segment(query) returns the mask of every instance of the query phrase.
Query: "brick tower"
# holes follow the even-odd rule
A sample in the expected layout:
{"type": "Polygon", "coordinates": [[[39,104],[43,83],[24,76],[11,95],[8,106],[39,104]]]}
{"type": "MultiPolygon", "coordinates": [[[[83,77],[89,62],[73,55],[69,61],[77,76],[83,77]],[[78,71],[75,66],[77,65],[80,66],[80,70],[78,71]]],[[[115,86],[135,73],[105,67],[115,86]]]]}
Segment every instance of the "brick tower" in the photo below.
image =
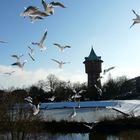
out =
{"type": "Polygon", "coordinates": [[[100,77],[100,73],[102,72],[102,68],[101,65],[103,61],[102,62],[101,57],[96,55],[92,47],[91,50],[91,51],[88,57],[85,57],[85,61],[83,62],[85,65],[85,72],[87,73],[88,77],[88,89],[90,90],[94,89],[94,87],[95,83],[98,87],[101,87],[101,83],[100,80],[96,80],[100,77]]]}

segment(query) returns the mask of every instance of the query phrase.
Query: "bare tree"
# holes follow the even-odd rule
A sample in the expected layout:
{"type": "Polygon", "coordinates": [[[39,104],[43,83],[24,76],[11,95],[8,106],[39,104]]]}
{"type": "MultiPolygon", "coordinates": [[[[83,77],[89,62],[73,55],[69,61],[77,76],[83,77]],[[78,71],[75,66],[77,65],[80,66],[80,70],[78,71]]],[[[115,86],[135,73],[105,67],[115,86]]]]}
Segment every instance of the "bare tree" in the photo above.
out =
{"type": "Polygon", "coordinates": [[[37,127],[40,125],[38,125],[41,120],[41,116],[39,115],[35,116],[33,115],[31,110],[28,106],[28,105],[24,103],[24,99],[19,96],[20,95],[14,94],[8,93],[7,95],[6,93],[4,97],[3,95],[3,99],[0,105],[0,124],[1,122],[0,128],[1,128],[0,130],[5,130],[3,131],[8,132],[11,134],[11,138],[9,139],[16,140],[23,140],[27,138],[32,131],[32,130],[36,131],[40,128],[37,127]]]}

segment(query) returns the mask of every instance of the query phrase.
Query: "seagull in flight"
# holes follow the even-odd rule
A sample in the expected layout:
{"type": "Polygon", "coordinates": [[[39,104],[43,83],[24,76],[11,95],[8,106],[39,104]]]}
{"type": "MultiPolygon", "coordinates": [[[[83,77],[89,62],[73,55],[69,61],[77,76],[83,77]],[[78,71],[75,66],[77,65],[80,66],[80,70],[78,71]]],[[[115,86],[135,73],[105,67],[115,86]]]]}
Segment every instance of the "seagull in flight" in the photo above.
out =
{"type": "Polygon", "coordinates": [[[10,71],[12,72],[7,72],[3,73],[3,74],[11,76],[15,71],[10,71]]]}
{"type": "Polygon", "coordinates": [[[24,18],[28,16],[30,18],[32,23],[35,23],[33,22],[39,19],[43,19],[43,17],[50,16],[48,14],[39,10],[40,9],[34,6],[29,6],[26,8],[25,9],[20,15],[21,16],[25,17],[24,18]]]}
{"type": "Polygon", "coordinates": [[[91,130],[92,130],[95,125],[95,123],[90,124],[92,125],[84,124],[83,125],[91,130]]]}
{"type": "Polygon", "coordinates": [[[105,69],[104,69],[103,73],[104,71],[104,75],[109,71],[115,68],[115,66],[105,69]]]}
{"type": "Polygon", "coordinates": [[[30,51],[28,54],[30,58],[34,61],[35,61],[34,56],[33,58],[34,53],[34,49],[29,46],[28,47],[30,51]]]}
{"type": "Polygon", "coordinates": [[[52,103],[54,101],[56,97],[54,96],[51,97],[47,99],[50,100],[52,103]]]}
{"type": "Polygon", "coordinates": [[[25,64],[26,62],[27,64],[27,60],[23,60],[25,61],[23,63],[19,62],[16,62],[10,65],[14,66],[18,66],[19,68],[23,68],[25,64]]]}
{"type": "Polygon", "coordinates": [[[80,98],[83,96],[79,95],[83,93],[87,91],[85,90],[83,90],[83,89],[77,92],[74,88],[73,92],[76,93],[71,97],[72,99],[75,98],[73,99],[80,98]]]}
{"type": "Polygon", "coordinates": [[[29,6],[26,8],[27,7],[23,8],[26,9],[19,15],[24,17],[29,16],[38,11],[39,11],[39,8],[38,8],[34,6],[29,6]]]}
{"type": "Polygon", "coordinates": [[[54,13],[54,9],[52,5],[47,3],[43,0],[42,0],[42,4],[45,12],[47,14],[53,15],[54,13]]]}
{"type": "Polygon", "coordinates": [[[41,42],[32,42],[32,45],[37,45],[40,49],[42,52],[46,50],[46,46],[45,48],[43,44],[47,36],[47,29],[44,34],[43,35],[43,36],[40,41],[41,42]]]}
{"type": "Polygon", "coordinates": [[[33,6],[29,6],[26,8],[27,7],[23,8],[26,9],[19,15],[24,17],[29,16],[37,16],[41,17],[44,16],[42,17],[49,16],[49,15],[44,12],[40,11],[38,7],[33,6]]]}
{"type": "Polygon", "coordinates": [[[73,107],[73,111],[70,115],[69,117],[72,118],[76,117],[76,111],[75,107],[73,107]]]}
{"type": "Polygon", "coordinates": [[[94,86],[97,90],[101,97],[102,93],[102,90],[95,84],[94,86]]]}
{"type": "Polygon", "coordinates": [[[35,101],[29,96],[24,99],[24,100],[28,102],[29,106],[32,108],[33,114],[33,115],[37,115],[38,114],[40,110],[40,106],[38,102],[35,101]]]}
{"type": "Polygon", "coordinates": [[[67,45],[65,46],[61,46],[60,44],[56,43],[53,44],[62,52],[65,52],[63,51],[67,48],[71,48],[72,47],[67,45]]]}
{"type": "Polygon", "coordinates": [[[133,19],[133,23],[130,27],[130,28],[136,24],[140,23],[140,17],[133,9],[132,12],[137,16],[135,17],[137,18],[133,19]]]}
{"type": "Polygon", "coordinates": [[[77,92],[74,88],[73,92],[75,93],[72,97],[71,95],[71,99],[74,99],[75,103],[77,98],[78,100],[78,108],[80,108],[80,98],[83,96],[79,95],[83,93],[87,91],[85,90],[83,90],[83,89],[77,92]]]}
{"type": "Polygon", "coordinates": [[[21,55],[12,55],[10,56],[16,59],[16,62],[19,62],[21,57],[23,57],[23,54],[19,54],[21,55]]]}
{"type": "Polygon", "coordinates": [[[28,53],[29,57],[34,61],[35,61],[34,57],[30,54],[32,53],[28,53]]]}
{"type": "Polygon", "coordinates": [[[53,15],[54,13],[54,8],[57,7],[66,8],[62,3],[58,2],[54,2],[54,1],[50,3],[47,3],[43,0],[42,1],[42,3],[45,13],[49,15],[53,15]]]}
{"type": "Polygon", "coordinates": [[[70,98],[75,99],[76,99],[79,98],[77,99],[81,98],[81,95],[77,94],[74,95],[70,98]]]}
{"type": "Polygon", "coordinates": [[[0,43],[8,43],[8,42],[1,40],[0,39],[0,43]]]}
{"type": "Polygon", "coordinates": [[[53,7],[57,7],[66,8],[63,4],[59,2],[54,2],[54,1],[49,4],[53,6],[53,7]]]}
{"type": "Polygon", "coordinates": [[[33,55],[34,53],[34,48],[31,48],[29,45],[28,47],[30,51],[30,54],[33,55]]]}
{"type": "Polygon", "coordinates": [[[57,59],[51,59],[55,62],[58,63],[58,67],[61,68],[62,68],[62,65],[67,63],[71,63],[70,62],[66,62],[55,60],[57,59]]]}

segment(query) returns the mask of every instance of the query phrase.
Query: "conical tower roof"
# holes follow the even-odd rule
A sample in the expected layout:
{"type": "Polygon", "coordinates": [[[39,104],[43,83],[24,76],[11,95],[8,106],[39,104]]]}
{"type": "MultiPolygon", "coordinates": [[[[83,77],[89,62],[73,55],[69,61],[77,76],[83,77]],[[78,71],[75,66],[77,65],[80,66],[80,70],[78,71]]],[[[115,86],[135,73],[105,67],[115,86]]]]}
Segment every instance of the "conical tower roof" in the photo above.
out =
{"type": "Polygon", "coordinates": [[[97,56],[93,49],[93,48],[92,46],[91,51],[88,57],[85,57],[85,61],[102,61],[100,56],[97,56]]]}

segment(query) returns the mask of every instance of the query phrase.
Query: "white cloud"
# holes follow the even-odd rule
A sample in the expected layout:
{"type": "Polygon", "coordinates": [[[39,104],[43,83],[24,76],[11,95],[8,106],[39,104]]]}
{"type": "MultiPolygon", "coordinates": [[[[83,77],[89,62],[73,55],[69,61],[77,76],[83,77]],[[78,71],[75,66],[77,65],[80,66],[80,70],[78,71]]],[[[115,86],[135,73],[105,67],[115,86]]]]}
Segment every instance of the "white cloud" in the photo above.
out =
{"type": "Polygon", "coordinates": [[[4,88],[17,87],[29,86],[36,83],[40,80],[45,80],[46,78],[49,74],[53,74],[61,80],[65,80],[66,81],[71,80],[69,81],[75,82],[79,81],[81,82],[85,82],[85,74],[78,71],[74,73],[66,72],[65,73],[63,69],[50,69],[46,70],[41,68],[33,71],[29,71],[20,69],[15,67],[14,68],[10,66],[6,66],[0,65],[0,87],[4,88]],[[16,71],[11,75],[10,76],[3,73],[7,72],[11,72],[12,71],[16,71]]]}
{"type": "MultiPolygon", "coordinates": [[[[61,69],[42,69],[42,68],[32,71],[22,70],[18,68],[14,67],[14,69],[12,66],[8,66],[0,65],[0,87],[6,88],[13,87],[18,87],[29,86],[36,83],[40,80],[45,80],[46,78],[49,74],[53,74],[59,78],[61,80],[74,82],[78,82],[78,81],[82,83],[83,82],[87,82],[87,75],[84,71],[76,70],[72,72],[66,72],[65,70],[61,69]],[[5,76],[4,72],[9,72],[14,70],[16,72],[11,75],[12,76],[6,75],[5,76]]],[[[110,73],[113,78],[120,76],[127,76],[128,78],[132,78],[140,75],[140,68],[122,68],[116,67],[116,68],[112,70],[107,74],[106,74],[102,80],[103,83],[108,77],[109,73],[110,73]]]]}

